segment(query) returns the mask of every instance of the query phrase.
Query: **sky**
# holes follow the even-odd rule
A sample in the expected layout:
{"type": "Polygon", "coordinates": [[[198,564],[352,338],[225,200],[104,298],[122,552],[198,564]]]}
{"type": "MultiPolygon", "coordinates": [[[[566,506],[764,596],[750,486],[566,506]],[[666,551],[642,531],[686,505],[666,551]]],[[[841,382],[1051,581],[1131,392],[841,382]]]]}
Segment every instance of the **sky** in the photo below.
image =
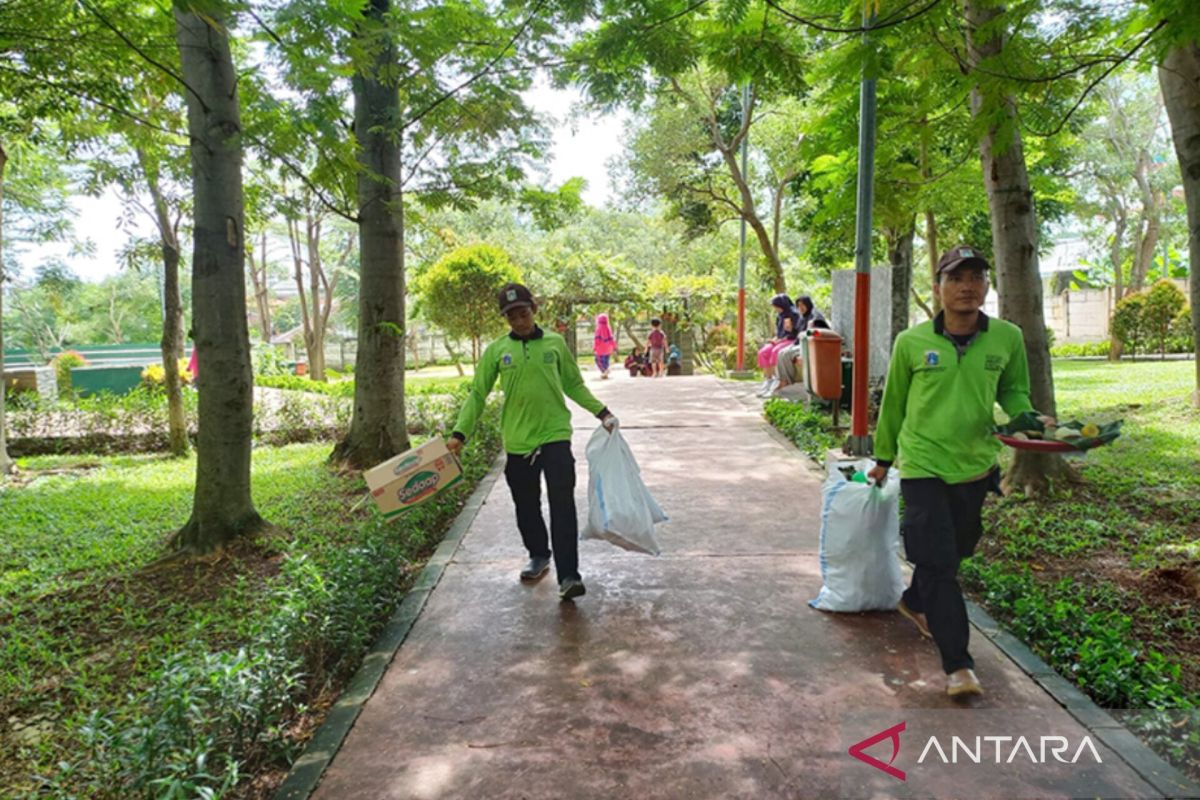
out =
{"type": "MultiPolygon", "coordinates": [[[[625,114],[572,117],[572,108],[580,102],[579,91],[553,89],[542,80],[524,96],[535,109],[551,118],[552,145],[544,183],[556,187],[573,176],[583,176],[588,183],[583,195],[589,205],[604,206],[612,196],[606,163],[621,150],[622,130],[627,121],[625,114]]],[[[28,264],[57,257],[66,262],[81,279],[95,282],[119,271],[117,255],[130,234],[116,227],[121,205],[117,194],[111,191],[99,198],[77,197],[71,201],[75,212],[75,227],[78,238],[91,240],[96,246],[95,256],[70,255],[68,245],[58,244],[32,248],[23,261],[28,264]]],[[[149,222],[140,231],[141,235],[153,235],[149,222]]],[[[541,176],[530,176],[537,183],[541,176]]]]}

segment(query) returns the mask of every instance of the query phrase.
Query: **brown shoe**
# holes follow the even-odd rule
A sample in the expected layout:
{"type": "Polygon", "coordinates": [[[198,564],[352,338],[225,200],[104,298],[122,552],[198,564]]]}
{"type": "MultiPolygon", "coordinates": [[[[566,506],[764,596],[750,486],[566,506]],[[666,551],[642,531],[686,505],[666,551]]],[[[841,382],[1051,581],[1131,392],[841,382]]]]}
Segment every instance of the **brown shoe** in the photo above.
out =
{"type": "Polygon", "coordinates": [[[928,627],[924,614],[915,612],[910,609],[902,598],[898,604],[897,611],[903,616],[914,623],[921,635],[926,638],[932,638],[932,634],[928,627]]]}
{"type": "Polygon", "coordinates": [[[952,697],[983,694],[983,689],[973,670],[969,668],[964,668],[947,675],[947,694],[952,697]]]}

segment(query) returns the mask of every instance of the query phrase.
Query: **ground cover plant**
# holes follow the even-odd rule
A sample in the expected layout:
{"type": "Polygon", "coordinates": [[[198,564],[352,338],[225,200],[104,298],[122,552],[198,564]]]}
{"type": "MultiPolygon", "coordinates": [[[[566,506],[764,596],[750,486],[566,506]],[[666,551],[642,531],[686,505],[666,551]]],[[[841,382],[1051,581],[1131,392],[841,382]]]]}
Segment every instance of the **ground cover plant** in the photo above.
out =
{"type": "Polygon", "coordinates": [[[1124,418],[1123,435],[1111,445],[1093,450],[1075,464],[1082,482],[1057,485],[1050,497],[1037,501],[1014,495],[985,505],[985,534],[976,557],[964,563],[963,585],[1004,624],[1103,707],[1114,709],[1184,709],[1190,713],[1129,721],[1159,751],[1194,775],[1200,775],[1200,623],[1194,610],[1200,597],[1200,415],[1188,402],[1195,374],[1193,361],[1120,363],[1055,361],[1054,372],[1059,417],[1101,422],[1124,418]],[[1176,723],[1162,730],[1166,717],[1176,723]]]}
{"type": "Polygon", "coordinates": [[[336,473],[327,466],[329,442],[255,448],[253,466],[255,503],[274,528],[206,559],[156,564],[173,526],[187,518],[195,461],[154,455],[50,456],[21,459],[19,475],[0,489],[0,662],[0,796],[123,798],[267,796],[311,733],[477,482],[485,475],[499,446],[498,417],[493,408],[466,449],[464,484],[388,523],[367,506],[351,510],[366,489],[359,473],[336,473]]]}
{"type": "MultiPolygon", "coordinates": [[[[139,387],[124,395],[109,394],[48,400],[28,391],[6,397],[10,453],[15,456],[63,453],[131,453],[169,450],[167,397],[161,389],[139,387]]],[[[256,377],[256,401],[254,407],[254,437],[258,444],[285,444],[343,437],[350,423],[354,390],[353,380],[324,383],[293,375],[256,377]]],[[[437,421],[466,390],[470,378],[431,376],[410,377],[406,382],[406,420],[410,434],[425,435],[437,429],[437,421]]],[[[191,436],[196,436],[197,392],[184,388],[184,410],[191,436]]]]}

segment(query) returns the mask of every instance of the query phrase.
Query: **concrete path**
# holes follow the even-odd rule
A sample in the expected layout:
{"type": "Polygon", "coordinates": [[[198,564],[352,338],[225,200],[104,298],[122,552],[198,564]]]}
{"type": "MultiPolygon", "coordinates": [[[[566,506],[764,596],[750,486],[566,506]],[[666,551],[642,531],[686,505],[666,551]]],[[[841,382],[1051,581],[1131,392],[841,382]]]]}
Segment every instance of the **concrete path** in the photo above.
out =
{"type": "MultiPolygon", "coordinates": [[[[1059,734],[1071,740],[1069,757],[1089,731],[977,629],[972,647],[987,694],[967,709],[947,699],[937,651],[896,613],[830,615],[807,607],[821,586],[818,561],[821,477],[794,448],[769,431],[743,389],[706,377],[635,379],[616,373],[611,381],[588,380],[619,417],[648,484],[672,520],[660,527],[661,558],[630,554],[599,542],[581,543],[581,567],[589,592],[576,603],[558,603],[553,576],[531,587],[516,580],[524,555],[507,487],[497,480],[409,634],[313,795],[319,798],[803,798],[922,796],[1028,797],[1062,796],[1155,797],[1161,795],[1100,739],[1093,742],[1102,766],[1087,757],[1053,775],[1034,764],[1039,741],[1031,740],[1033,754],[992,764],[990,739],[981,765],[917,760],[932,731],[949,757],[952,731],[974,746],[975,735],[1059,734]],[[893,767],[905,769],[905,780],[847,755],[848,745],[906,721],[893,767]]],[[[596,422],[579,411],[574,439],[581,524],[586,517],[587,469],[582,450],[596,422]]],[[[866,750],[885,765],[893,754],[889,739],[866,750]]]]}

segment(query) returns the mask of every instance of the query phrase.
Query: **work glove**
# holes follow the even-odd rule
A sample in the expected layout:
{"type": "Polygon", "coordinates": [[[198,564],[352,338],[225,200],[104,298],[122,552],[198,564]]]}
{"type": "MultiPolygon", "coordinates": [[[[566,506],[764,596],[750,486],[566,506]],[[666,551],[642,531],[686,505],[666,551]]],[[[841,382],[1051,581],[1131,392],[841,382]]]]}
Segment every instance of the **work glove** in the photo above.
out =
{"type": "Polygon", "coordinates": [[[614,432],[618,428],[619,422],[618,418],[612,414],[608,414],[601,422],[603,427],[610,433],[614,432]]]}

